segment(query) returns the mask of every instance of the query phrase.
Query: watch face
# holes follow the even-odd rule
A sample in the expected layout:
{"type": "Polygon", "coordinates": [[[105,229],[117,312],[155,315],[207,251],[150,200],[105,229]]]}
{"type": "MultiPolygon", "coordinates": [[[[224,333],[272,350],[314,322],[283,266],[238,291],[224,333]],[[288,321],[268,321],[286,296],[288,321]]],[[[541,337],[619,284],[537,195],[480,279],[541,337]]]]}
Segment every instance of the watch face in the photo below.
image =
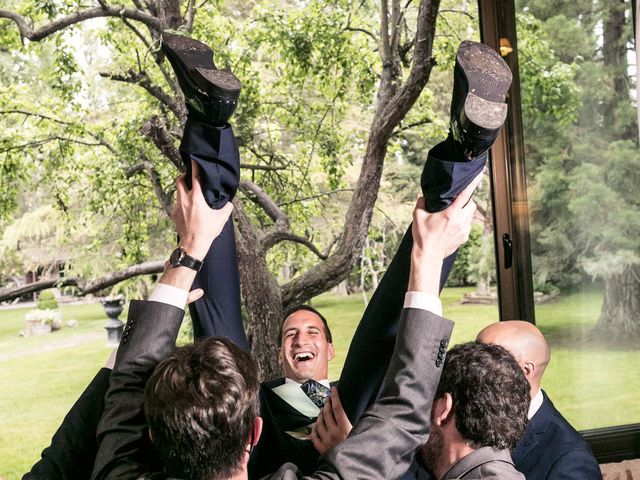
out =
{"type": "Polygon", "coordinates": [[[180,261],[181,261],[184,254],[184,251],[180,248],[176,248],[172,253],[169,260],[170,264],[174,267],[180,266],[180,261]]]}

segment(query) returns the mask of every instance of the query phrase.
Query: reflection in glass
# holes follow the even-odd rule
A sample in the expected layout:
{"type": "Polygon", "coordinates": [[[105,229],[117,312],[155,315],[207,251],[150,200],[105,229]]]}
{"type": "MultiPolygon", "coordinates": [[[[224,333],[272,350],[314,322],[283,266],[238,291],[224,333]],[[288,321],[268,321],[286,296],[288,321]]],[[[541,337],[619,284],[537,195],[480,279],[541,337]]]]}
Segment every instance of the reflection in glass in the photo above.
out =
{"type": "Polygon", "coordinates": [[[536,304],[536,321],[552,346],[552,360],[543,380],[543,386],[557,406],[576,428],[583,429],[640,422],[640,404],[635,397],[640,388],[640,272],[640,153],[638,146],[634,54],[630,3],[603,1],[552,2],[536,0],[518,2],[518,51],[519,55],[534,279],[538,300],[547,300],[536,304]]]}

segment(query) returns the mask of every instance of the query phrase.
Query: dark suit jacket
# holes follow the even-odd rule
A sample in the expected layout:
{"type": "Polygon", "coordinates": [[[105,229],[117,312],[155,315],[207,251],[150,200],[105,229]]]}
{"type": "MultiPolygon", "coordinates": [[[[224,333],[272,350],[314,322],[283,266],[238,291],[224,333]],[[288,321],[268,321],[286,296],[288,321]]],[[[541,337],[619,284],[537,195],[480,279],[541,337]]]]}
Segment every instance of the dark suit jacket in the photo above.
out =
{"type": "Polygon", "coordinates": [[[555,480],[565,479],[588,480],[598,480],[602,478],[599,466],[589,446],[578,433],[562,416],[545,393],[543,391],[544,399],[542,405],[530,421],[523,437],[512,452],[512,456],[517,469],[525,474],[526,478],[530,480],[555,480]]]}
{"type": "MultiPolygon", "coordinates": [[[[423,310],[404,309],[395,349],[378,400],[367,411],[346,440],[321,458],[317,472],[309,478],[336,479],[396,479],[407,470],[416,451],[428,438],[431,406],[441,373],[441,368],[453,325],[448,321],[423,310]]],[[[145,475],[152,467],[145,459],[149,453],[139,448],[147,434],[142,410],[144,384],[156,365],[173,348],[183,314],[180,309],[156,302],[131,302],[128,318],[105,400],[105,410],[98,428],[99,447],[92,479],[134,479],[145,475]]],[[[269,479],[299,478],[301,474],[297,468],[287,464],[269,479]]]]}
{"type": "Polygon", "coordinates": [[[517,471],[507,450],[497,450],[490,447],[482,447],[464,457],[451,467],[445,474],[441,480],[458,479],[508,480],[525,480],[524,475],[517,471]]]}

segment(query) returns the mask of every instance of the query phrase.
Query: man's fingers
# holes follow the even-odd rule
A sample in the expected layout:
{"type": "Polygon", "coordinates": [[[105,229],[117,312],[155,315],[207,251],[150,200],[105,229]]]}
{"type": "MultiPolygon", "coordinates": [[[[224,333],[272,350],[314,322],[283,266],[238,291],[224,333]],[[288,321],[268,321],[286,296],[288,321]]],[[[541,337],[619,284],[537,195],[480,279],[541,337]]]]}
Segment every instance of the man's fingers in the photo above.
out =
{"type": "Polygon", "coordinates": [[[185,194],[188,189],[187,188],[185,180],[186,176],[184,173],[176,178],[176,191],[178,196],[177,198],[181,197],[180,196],[185,194]]]}
{"type": "Polygon", "coordinates": [[[204,294],[204,290],[199,288],[193,290],[189,292],[187,299],[187,304],[189,304],[197,300],[203,296],[204,294]]]}
{"type": "Polygon", "coordinates": [[[342,430],[348,429],[349,432],[351,430],[352,426],[341,403],[337,388],[332,386],[331,404],[334,418],[336,422],[342,430]]]}
{"type": "Polygon", "coordinates": [[[234,207],[232,203],[231,202],[227,202],[224,207],[223,206],[220,210],[221,214],[224,215],[225,221],[227,220],[233,211],[234,207]]]}
{"type": "Polygon", "coordinates": [[[316,425],[317,425],[317,422],[313,424],[310,436],[311,441],[315,449],[320,453],[324,453],[325,449],[321,439],[318,433],[316,425]]]}
{"type": "Polygon", "coordinates": [[[197,191],[201,191],[200,176],[200,169],[198,164],[195,160],[191,159],[192,169],[192,190],[197,191]]]}
{"type": "Polygon", "coordinates": [[[337,424],[334,411],[333,400],[330,396],[326,401],[322,411],[322,415],[325,426],[328,432],[332,430],[332,429],[336,428],[337,424]]]}
{"type": "Polygon", "coordinates": [[[461,208],[465,206],[468,202],[473,194],[475,190],[483,179],[484,172],[482,172],[477,175],[467,187],[457,196],[452,205],[453,205],[457,208],[461,208]]]}

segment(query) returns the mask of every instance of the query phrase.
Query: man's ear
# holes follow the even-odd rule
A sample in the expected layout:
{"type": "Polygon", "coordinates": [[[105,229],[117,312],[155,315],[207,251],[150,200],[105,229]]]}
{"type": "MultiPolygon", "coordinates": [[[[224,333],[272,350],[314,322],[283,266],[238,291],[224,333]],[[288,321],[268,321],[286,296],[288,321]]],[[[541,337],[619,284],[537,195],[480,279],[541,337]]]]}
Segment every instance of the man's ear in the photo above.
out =
{"type": "Polygon", "coordinates": [[[257,416],[254,421],[253,427],[252,430],[252,439],[253,441],[251,446],[253,446],[257,445],[261,435],[263,427],[263,419],[259,416],[257,416]]]}
{"type": "Polygon", "coordinates": [[[531,380],[534,376],[536,369],[535,364],[530,361],[526,361],[522,363],[522,368],[526,378],[531,384],[531,380]]]}
{"type": "Polygon", "coordinates": [[[329,343],[328,346],[328,360],[330,361],[334,358],[335,354],[335,351],[332,343],[329,343]]]}
{"type": "Polygon", "coordinates": [[[283,348],[285,347],[280,347],[278,351],[277,358],[278,365],[282,367],[284,363],[284,358],[283,360],[284,353],[283,348]]]}
{"type": "Polygon", "coordinates": [[[452,397],[449,393],[445,393],[444,396],[434,400],[432,411],[432,423],[436,425],[440,426],[449,421],[452,416],[453,410],[453,401],[452,397]]]}

